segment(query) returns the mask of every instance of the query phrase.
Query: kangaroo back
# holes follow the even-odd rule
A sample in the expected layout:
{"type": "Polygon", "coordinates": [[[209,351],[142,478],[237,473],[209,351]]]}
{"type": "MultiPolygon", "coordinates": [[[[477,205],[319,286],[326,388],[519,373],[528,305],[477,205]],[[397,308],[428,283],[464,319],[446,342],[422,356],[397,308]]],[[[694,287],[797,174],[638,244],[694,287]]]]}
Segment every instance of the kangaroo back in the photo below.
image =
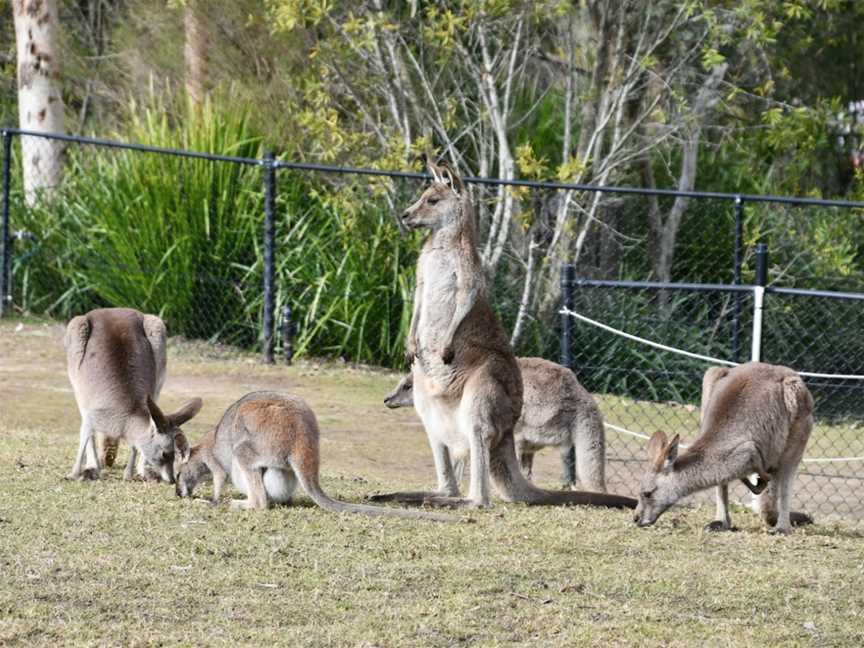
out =
{"type": "Polygon", "coordinates": [[[95,310],[70,320],[64,340],[67,354],[67,370],[79,407],[84,410],[104,410],[129,414],[136,410],[146,412],[147,397],[156,399],[164,381],[166,364],[165,345],[165,326],[157,316],[141,314],[133,309],[114,308],[95,310]]]}

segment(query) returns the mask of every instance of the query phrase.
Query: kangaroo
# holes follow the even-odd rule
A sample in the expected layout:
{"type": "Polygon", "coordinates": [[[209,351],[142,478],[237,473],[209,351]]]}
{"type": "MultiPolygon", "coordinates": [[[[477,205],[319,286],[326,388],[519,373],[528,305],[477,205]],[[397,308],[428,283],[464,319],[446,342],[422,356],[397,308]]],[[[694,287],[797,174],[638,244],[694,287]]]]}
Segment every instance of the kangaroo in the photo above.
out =
{"type": "Polygon", "coordinates": [[[439,521],[458,521],[455,517],[346,503],[332,499],[322,490],[319,481],[319,427],[314,413],[304,400],[298,397],[265,391],[248,393],[229,407],[216,427],[191,449],[184,434],[177,435],[176,479],[175,488],[178,497],[191,497],[198,483],[209,476],[213,481],[213,503],[218,504],[225,481],[229,476],[235,487],[247,496],[245,500],[232,500],[231,507],[238,509],[266,509],[270,503],[290,504],[298,481],[316,504],[327,511],[439,521]]]}
{"type": "MultiPolygon", "coordinates": [[[[577,478],[588,491],[605,492],[605,435],[602,418],[596,402],[578,381],[572,371],[553,362],[540,358],[520,358],[516,359],[523,380],[524,398],[522,411],[514,429],[516,453],[525,476],[532,481],[533,458],[536,452],[545,447],[558,447],[564,458],[575,447],[577,463],[577,478]]],[[[385,405],[390,409],[413,406],[413,375],[408,373],[384,400],[385,405]]],[[[463,470],[463,463],[458,459],[453,467],[459,483],[463,470]]]]}
{"type": "MultiPolygon", "coordinates": [[[[728,514],[728,483],[716,486],[716,519],[707,525],[706,530],[717,531],[732,529],[728,514]]],[[[710,367],[703,376],[700,410],[700,423],[706,412],[707,406],[717,382],[729,374],[730,369],[726,367],[710,367]]],[[[771,479],[770,475],[756,473],[756,483],[751,482],[749,477],[740,480],[753,495],[751,507],[757,513],[761,513],[761,505],[758,497],[767,487],[771,479]]],[[[792,526],[800,526],[813,523],[813,518],[807,513],[795,511],[790,511],[790,519],[792,526]]]]}
{"type": "Polygon", "coordinates": [[[789,503],[795,475],[813,426],[813,398],[798,373],[786,367],[761,363],[747,363],[730,370],[715,371],[703,381],[703,410],[699,436],[687,450],[678,456],[679,435],[669,440],[662,431],[656,431],[647,444],[650,466],[641,480],[639,502],[633,520],[640,526],[650,526],[673,504],[688,494],[717,485],[717,519],[707,526],[708,531],[732,529],[728,508],[728,482],[756,473],[767,483],[758,496],[758,507],[764,521],[777,533],[788,534],[791,530],[789,503]]]}
{"type": "Polygon", "coordinates": [[[533,504],[583,504],[635,508],[635,499],[591,492],[550,492],[535,487],[522,475],[516,458],[513,431],[522,409],[523,389],[521,374],[507,336],[489,303],[481,261],[476,251],[475,217],[471,200],[461,180],[449,167],[428,163],[434,181],[402,215],[402,223],[409,229],[429,229],[417,265],[414,305],[405,353],[412,367],[415,410],[423,422],[433,454],[438,480],[438,491],[373,495],[375,501],[396,501],[458,507],[490,507],[490,481],[505,500],[533,504]],[[468,498],[461,497],[450,458],[470,456],[470,477],[468,498]]]}
{"type": "Polygon", "coordinates": [[[131,446],[130,457],[124,472],[124,479],[133,479],[138,453],[169,482],[173,482],[174,439],[181,425],[197,414],[203,404],[199,398],[189,401],[175,413],[166,416],[155,403],[164,382],[166,367],[166,334],[163,322],[157,317],[126,308],[95,309],[84,315],[75,317],[68,324],[64,340],[67,356],[67,371],[81,416],[79,447],[69,479],[97,479],[102,466],[102,458],[96,449],[95,434],[99,433],[112,440],[125,439],[131,446]],[[85,462],[92,466],[84,469],[85,462]]]}

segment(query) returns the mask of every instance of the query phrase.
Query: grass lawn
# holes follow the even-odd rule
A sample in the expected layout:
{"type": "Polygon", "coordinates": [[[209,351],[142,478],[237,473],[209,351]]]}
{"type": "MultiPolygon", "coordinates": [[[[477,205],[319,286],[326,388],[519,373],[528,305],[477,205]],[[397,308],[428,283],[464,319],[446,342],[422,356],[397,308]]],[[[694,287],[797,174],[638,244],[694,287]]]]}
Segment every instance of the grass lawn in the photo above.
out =
{"type": "MultiPolygon", "coordinates": [[[[587,646],[864,645],[864,525],[825,519],[788,537],[769,536],[753,513],[740,509],[732,513],[739,532],[709,535],[701,530],[714,511],[707,507],[672,509],[652,529],[637,529],[626,512],[579,508],[530,508],[497,502],[492,510],[470,513],[474,523],[442,524],[328,514],[303,497],[297,506],[260,512],[236,512],[198,500],[178,500],[168,485],[120,480],[126,450],[121,448],[118,465],[97,482],[65,482],[77,446],[78,414],[65,374],[61,327],[47,322],[0,322],[0,645],[194,645],[409,646],[498,645],[587,646]]],[[[430,452],[412,410],[384,410],[381,400],[398,378],[395,374],[337,364],[302,363],[294,367],[263,367],[253,358],[171,340],[169,375],[161,402],[168,410],[195,394],[204,397],[204,411],[185,428],[193,439],[213,425],[232,400],[255,388],[280,389],[306,397],[318,415],[322,430],[323,486],[331,495],[354,502],[374,491],[426,487],[434,482],[430,452]]],[[[538,460],[539,481],[554,487],[558,471],[557,452],[545,452],[538,460]]]]}

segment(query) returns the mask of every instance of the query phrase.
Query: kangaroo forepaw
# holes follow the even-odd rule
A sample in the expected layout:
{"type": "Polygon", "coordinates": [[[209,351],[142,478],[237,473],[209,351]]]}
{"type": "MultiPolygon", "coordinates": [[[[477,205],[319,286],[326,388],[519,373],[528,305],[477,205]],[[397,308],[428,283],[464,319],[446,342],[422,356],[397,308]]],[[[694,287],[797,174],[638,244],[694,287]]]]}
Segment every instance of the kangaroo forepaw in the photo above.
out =
{"type": "Polygon", "coordinates": [[[446,346],[443,350],[441,355],[443,363],[449,365],[453,361],[455,354],[454,349],[450,346],[446,346]]]}
{"type": "Polygon", "coordinates": [[[790,522],[793,527],[798,526],[802,526],[814,524],[814,520],[812,516],[806,513],[802,512],[790,511],[790,522]]]}
{"type": "Polygon", "coordinates": [[[734,527],[729,523],[722,520],[714,520],[704,526],[704,531],[709,532],[734,531],[734,527]]]}
{"type": "Polygon", "coordinates": [[[742,478],[741,481],[754,495],[758,495],[762,493],[767,487],[769,483],[769,480],[762,477],[762,476],[758,476],[755,484],[751,482],[749,478],[742,478]]]}

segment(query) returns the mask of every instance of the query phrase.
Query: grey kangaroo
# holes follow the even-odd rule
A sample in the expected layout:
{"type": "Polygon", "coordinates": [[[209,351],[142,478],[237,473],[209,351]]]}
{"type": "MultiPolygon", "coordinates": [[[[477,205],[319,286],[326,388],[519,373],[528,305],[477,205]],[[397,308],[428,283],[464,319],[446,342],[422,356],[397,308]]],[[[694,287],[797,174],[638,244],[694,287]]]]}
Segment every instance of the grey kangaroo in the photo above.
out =
{"type": "MultiPolygon", "coordinates": [[[[585,489],[597,492],[605,492],[605,433],[599,408],[590,394],[578,381],[572,371],[556,363],[540,358],[518,358],[517,363],[521,372],[524,392],[523,409],[514,429],[516,453],[525,476],[531,481],[534,454],[544,447],[557,447],[564,457],[575,447],[577,478],[585,489]]],[[[398,385],[383,401],[391,409],[413,406],[413,375],[409,373],[401,379],[398,385]]],[[[453,465],[457,481],[461,481],[462,461],[456,460],[453,465]]]]}
{"type": "Polygon", "coordinates": [[[792,531],[789,504],[795,475],[813,426],[813,399],[802,379],[796,372],[786,367],[761,363],[747,363],[730,370],[717,368],[709,371],[703,381],[703,410],[699,436],[687,450],[678,455],[679,435],[669,440],[662,431],[655,432],[648,443],[649,467],[641,481],[639,501],[633,520],[640,526],[652,525],[663,512],[680,499],[690,494],[713,486],[717,487],[717,519],[707,526],[708,530],[724,530],[732,527],[728,509],[728,485],[730,481],[741,480],[758,493],[758,509],[766,523],[776,532],[785,534],[792,531]],[[760,476],[755,487],[745,478],[754,473],[760,476]]]}
{"type": "Polygon", "coordinates": [[[173,482],[174,439],[181,425],[197,414],[202,404],[198,397],[190,401],[173,414],[165,415],[155,403],[164,382],[166,367],[166,336],[164,324],[158,317],[123,308],[96,309],[73,319],[68,324],[64,340],[67,356],[67,371],[81,416],[79,447],[69,478],[98,478],[103,461],[96,449],[95,436],[96,432],[111,440],[124,439],[131,445],[131,454],[124,473],[125,480],[133,478],[137,455],[140,451],[146,463],[160,473],[166,481],[173,482]]]}
{"type": "Polygon", "coordinates": [[[438,491],[382,494],[371,497],[378,501],[390,500],[453,507],[490,507],[490,481],[505,500],[535,504],[580,504],[632,508],[637,504],[632,498],[602,493],[570,491],[546,491],[533,486],[522,474],[516,458],[513,431],[522,409],[523,389],[521,374],[507,336],[489,303],[482,264],[476,251],[475,217],[471,200],[460,178],[448,167],[429,164],[434,181],[401,217],[407,229],[429,229],[418,260],[413,313],[405,353],[412,365],[415,409],[424,425],[433,454],[438,480],[438,491]],[[470,484],[467,498],[461,497],[450,458],[470,456],[470,484]]]}
{"type": "Polygon", "coordinates": [[[346,503],[332,499],[321,489],[319,478],[319,428],[313,411],[300,397],[262,391],[248,394],[230,406],[214,430],[210,432],[196,445],[190,448],[186,438],[183,434],[177,436],[176,479],[175,490],[179,497],[190,497],[199,483],[208,477],[213,479],[213,504],[218,503],[225,481],[229,476],[235,487],[248,496],[243,500],[232,500],[232,508],[265,509],[272,503],[290,504],[298,482],[317,505],[328,511],[358,513],[369,515],[441,521],[459,521],[456,517],[346,503]]]}

